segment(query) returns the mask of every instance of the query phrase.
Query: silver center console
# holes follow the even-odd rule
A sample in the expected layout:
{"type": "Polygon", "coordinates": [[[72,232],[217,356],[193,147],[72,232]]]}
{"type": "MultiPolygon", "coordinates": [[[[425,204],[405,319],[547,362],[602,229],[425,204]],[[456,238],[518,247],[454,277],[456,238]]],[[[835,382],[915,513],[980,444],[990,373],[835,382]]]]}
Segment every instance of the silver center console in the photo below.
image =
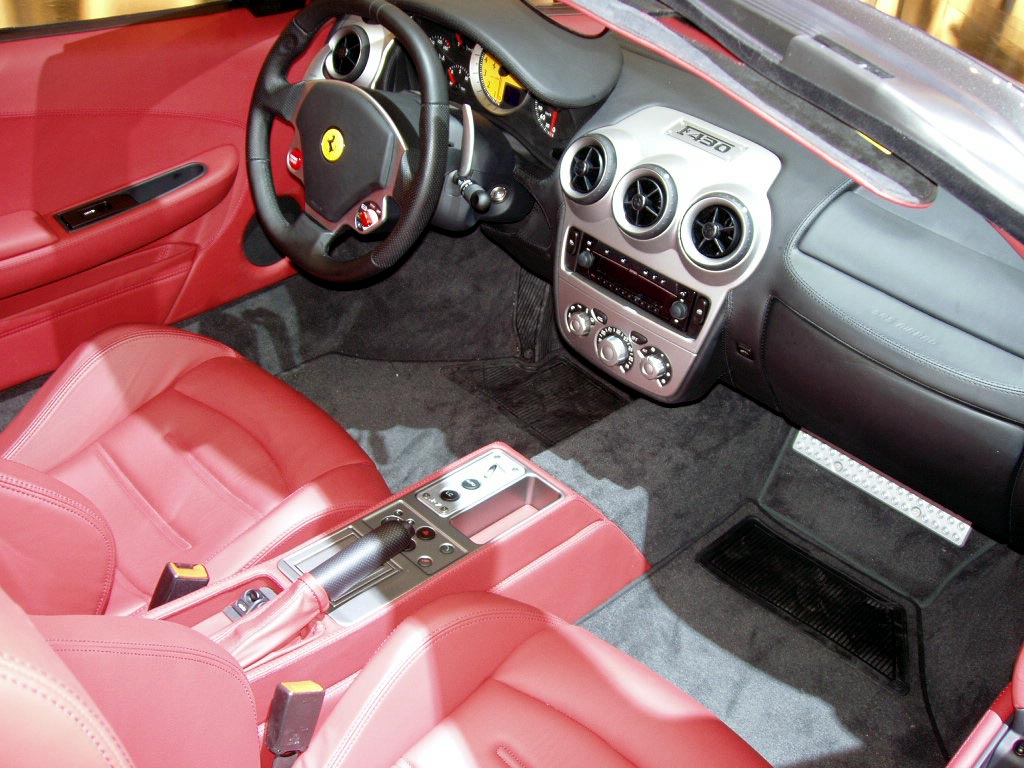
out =
{"type": "Polygon", "coordinates": [[[384,520],[395,517],[412,522],[416,532],[413,547],[386,563],[334,602],[329,615],[340,624],[347,625],[403,595],[491,540],[562,498],[562,493],[502,449],[494,449],[432,482],[411,491],[402,497],[349,526],[312,542],[278,562],[278,568],[292,582],[378,527],[384,520]]]}
{"type": "Polygon", "coordinates": [[[555,288],[560,332],[572,347],[618,380],[661,399],[670,399],[681,387],[730,289],[749,277],[765,253],[771,228],[771,213],[767,193],[782,167],[776,155],[722,128],[666,107],[649,107],[611,125],[592,130],[569,146],[559,166],[560,183],[567,202],[560,232],[555,288]]]}

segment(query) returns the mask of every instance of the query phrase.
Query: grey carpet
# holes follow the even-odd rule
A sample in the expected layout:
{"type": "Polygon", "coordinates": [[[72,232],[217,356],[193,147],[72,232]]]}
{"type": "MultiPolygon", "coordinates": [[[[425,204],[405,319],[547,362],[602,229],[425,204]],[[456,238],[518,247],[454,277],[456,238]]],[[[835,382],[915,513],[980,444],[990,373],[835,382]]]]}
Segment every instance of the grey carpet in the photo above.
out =
{"type": "MultiPolygon", "coordinates": [[[[753,502],[747,502],[704,537],[580,622],[586,628],[634,656],[708,706],[776,766],[875,766],[881,768],[932,768],[945,762],[931,731],[917,676],[916,648],[911,647],[911,694],[900,696],[855,665],[717,579],[694,561],[695,555],[739,520],[759,513],[753,502]]],[[[811,551],[830,566],[844,571],[846,567],[823,552],[811,551]]]]}
{"type": "Polygon", "coordinates": [[[572,361],[564,354],[556,354],[535,365],[521,360],[487,361],[463,365],[452,371],[452,381],[469,391],[490,399],[501,411],[535,437],[546,447],[564,440],[588,426],[605,418],[631,400],[630,396],[615,386],[601,382],[572,361]]]}
{"type": "Polygon", "coordinates": [[[281,378],[322,406],[353,435],[379,466],[390,487],[395,490],[403,488],[475,449],[500,439],[528,456],[541,450],[541,443],[520,425],[505,415],[491,399],[465,391],[451,380],[452,363],[414,362],[397,363],[365,360],[334,354],[329,354],[284,373],[281,378]]]}
{"type": "Polygon", "coordinates": [[[521,352],[515,326],[515,310],[520,287],[533,297],[532,284],[518,280],[522,270],[478,233],[460,238],[431,232],[395,272],[374,283],[346,289],[322,286],[302,277],[294,277],[273,288],[203,314],[183,324],[185,328],[223,341],[276,375],[332,351],[365,359],[410,361],[467,360],[515,357],[521,352]]]}
{"type": "Polygon", "coordinates": [[[45,375],[0,392],[0,429],[5,428],[24,407],[46,379],[45,375]]]}
{"type": "Polygon", "coordinates": [[[732,391],[720,386],[699,403],[677,408],[668,408],[640,399],[535,457],[537,463],[585,495],[619,525],[653,564],[694,541],[732,512],[744,498],[755,498],[767,477],[789,429],[781,419],[732,391]]]}

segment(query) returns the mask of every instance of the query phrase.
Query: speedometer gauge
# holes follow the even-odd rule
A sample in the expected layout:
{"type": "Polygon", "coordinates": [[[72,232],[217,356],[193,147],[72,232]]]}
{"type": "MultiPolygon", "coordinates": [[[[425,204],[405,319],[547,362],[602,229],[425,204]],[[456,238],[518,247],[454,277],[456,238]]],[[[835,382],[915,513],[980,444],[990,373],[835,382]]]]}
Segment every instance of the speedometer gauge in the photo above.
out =
{"type": "Polygon", "coordinates": [[[471,87],[481,105],[490,112],[501,115],[511,113],[523,105],[528,97],[528,93],[522,84],[492,55],[484,51],[478,44],[472,51],[469,71],[471,87]]]}

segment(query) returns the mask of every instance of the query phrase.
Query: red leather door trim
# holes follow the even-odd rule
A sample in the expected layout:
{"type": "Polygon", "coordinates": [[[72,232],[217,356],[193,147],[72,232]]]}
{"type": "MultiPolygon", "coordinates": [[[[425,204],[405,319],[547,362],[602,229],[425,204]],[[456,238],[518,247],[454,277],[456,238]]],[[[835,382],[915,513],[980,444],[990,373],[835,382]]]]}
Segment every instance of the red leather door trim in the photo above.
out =
{"type": "Polygon", "coordinates": [[[0,260],[22,253],[41,248],[57,241],[57,236],[54,230],[47,227],[42,218],[35,211],[18,211],[0,217],[0,260]]]}
{"type": "MultiPolygon", "coordinates": [[[[131,252],[178,230],[208,212],[224,198],[235,179],[238,169],[238,154],[234,147],[223,146],[197,156],[193,160],[205,165],[208,171],[195,181],[125,213],[75,232],[68,232],[58,228],[56,241],[39,248],[0,261],[0,297],[10,296],[85,270],[131,252]]],[[[117,190],[98,190],[89,200],[117,190]]],[[[7,238],[7,232],[0,228],[0,240],[7,238]]]]}

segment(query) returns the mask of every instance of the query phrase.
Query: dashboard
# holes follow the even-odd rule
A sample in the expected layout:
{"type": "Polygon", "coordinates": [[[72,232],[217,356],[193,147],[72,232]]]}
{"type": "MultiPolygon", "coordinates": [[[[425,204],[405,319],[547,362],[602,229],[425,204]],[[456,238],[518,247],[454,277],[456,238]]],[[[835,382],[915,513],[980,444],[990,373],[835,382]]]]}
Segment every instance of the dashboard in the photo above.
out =
{"type": "MultiPolygon", "coordinates": [[[[1024,336],[1024,260],[987,220],[943,190],[929,208],[913,209],[884,202],[697,74],[689,73],[611,34],[584,38],[523,4],[489,0],[400,0],[430,39],[447,78],[454,116],[465,106],[504,137],[515,161],[488,178],[487,187],[517,184],[529,200],[512,221],[473,220],[487,236],[553,285],[555,319],[564,342],[582,359],[621,384],[667,405],[694,401],[722,381],[959,514],[991,536],[1024,550],[1024,336]]],[[[336,78],[385,92],[415,90],[412,68],[384,30],[353,17],[343,20],[313,64],[309,76],[336,78]]]]}

